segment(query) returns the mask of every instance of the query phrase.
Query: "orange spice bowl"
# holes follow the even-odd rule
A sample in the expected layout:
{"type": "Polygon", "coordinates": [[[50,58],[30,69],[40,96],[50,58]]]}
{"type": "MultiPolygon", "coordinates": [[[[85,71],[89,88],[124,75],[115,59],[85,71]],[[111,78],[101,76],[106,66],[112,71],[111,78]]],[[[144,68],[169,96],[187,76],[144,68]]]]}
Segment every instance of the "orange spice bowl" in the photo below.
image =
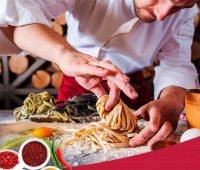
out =
{"type": "Polygon", "coordinates": [[[52,166],[48,166],[46,167],[45,167],[41,170],[61,170],[59,168],[52,166]]]}
{"type": "Polygon", "coordinates": [[[189,89],[191,90],[187,90],[185,98],[185,107],[186,117],[187,123],[189,128],[200,128],[200,89],[189,89]]]}
{"type": "Polygon", "coordinates": [[[43,140],[37,138],[33,138],[24,142],[21,146],[19,150],[19,159],[24,168],[31,170],[41,169],[47,165],[50,159],[50,150],[48,146],[43,140]]]}

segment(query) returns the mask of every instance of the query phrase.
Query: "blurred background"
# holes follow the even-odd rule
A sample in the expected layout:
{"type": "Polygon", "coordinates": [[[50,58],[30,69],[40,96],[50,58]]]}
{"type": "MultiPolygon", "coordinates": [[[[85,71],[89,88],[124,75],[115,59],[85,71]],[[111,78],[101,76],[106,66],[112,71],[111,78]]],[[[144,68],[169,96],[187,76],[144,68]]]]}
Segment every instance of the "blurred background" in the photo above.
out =
{"type": "MultiPolygon", "coordinates": [[[[21,106],[24,100],[30,92],[37,93],[44,91],[47,91],[56,97],[58,88],[61,82],[63,74],[55,63],[49,62],[39,58],[33,55],[23,53],[21,54],[4,57],[0,57],[0,109],[13,109],[19,106],[21,106]]],[[[192,47],[192,62],[196,67],[199,74],[200,72],[200,12],[194,18],[194,22],[195,30],[192,47]]],[[[59,34],[65,36],[67,33],[67,26],[64,14],[51,21],[52,30],[53,29],[59,34]]],[[[143,74],[151,90],[153,86],[152,82],[154,75],[154,67],[159,61],[155,61],[153,65],[151,65],[143,70],[143,74]]],[[[153,89],[152,94],[153,96],[153,89]]]]}

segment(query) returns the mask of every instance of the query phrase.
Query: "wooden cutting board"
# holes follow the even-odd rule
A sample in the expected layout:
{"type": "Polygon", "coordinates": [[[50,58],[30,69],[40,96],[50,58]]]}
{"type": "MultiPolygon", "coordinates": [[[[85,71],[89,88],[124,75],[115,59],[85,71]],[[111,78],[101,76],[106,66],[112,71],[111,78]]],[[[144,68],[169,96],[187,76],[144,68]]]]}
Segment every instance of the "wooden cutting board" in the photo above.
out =
{"type": "MultiPolygon", "coordinates": [[[[72,166],[75,166],[89,164],[94,163],[111,160],[122,158],[129,156],[132,156],[148,152],[151,150],[146,146],[144,145],[145,146],[141,146],[134,148],[128,148],[114,149],[110,150],[105,153],[103,150],[95,151],[95,153],[92,149],[84,150],[86,151],[81,151],[80,149],[75,146],[65,147],[62,148],[64,156],[64,159],[69,162],[72,166]]],[[[85,125],[85,124],[60,123],[42,123],[32,122],[28,120],[24,121],[21,121],[9,123],[1,123],[0,126],[0,133],[1,139],[7,136],[11,136],[30,129],[41,127],[59,128],[62,132],[62,130],[67,131],[72,131],[85,125]]],[[[187,130],[187,126],[185,122],[179,121],[179,123],[178,127],[176,131],[177,141],[179,141],[180,137],[185,130],[187,130]]],[[[142,121],[138,121],[139,125],[144,127],[149,122],[142,121]]]]}
{"type": "Polygon", "coordinates": [[[24,131],[31,129],[42,127],[57,128],[59,128],[65,130],[76,129],[86,124],[81,124],[63,123],[40,123],[34,122],[27,120],[23,121],[19,121],[12,123],[6,123],[0,124],[0,136],[3,137],[12,134],[17,134],[24,131]]]}

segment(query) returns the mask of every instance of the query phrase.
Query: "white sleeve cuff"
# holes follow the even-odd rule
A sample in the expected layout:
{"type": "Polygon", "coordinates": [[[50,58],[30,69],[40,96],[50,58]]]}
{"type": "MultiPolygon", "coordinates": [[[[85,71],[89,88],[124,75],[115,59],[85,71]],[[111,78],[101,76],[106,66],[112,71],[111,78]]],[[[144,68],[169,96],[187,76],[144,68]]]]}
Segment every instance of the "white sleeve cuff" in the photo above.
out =
{"type": "Polygon", "coordinates": [[[194,68],[193,67],[193,72],[188,72],[188,71],[181,68],[171,69],[173,68],[166,69],[165,71],[161,72],[160,72],[159,68],[155,68],[156,73],[157,72],[155,77],[154,80],[154,97],[156,100],[159,96],[162,90],[166,88],[167,87],[174,85],[175,86],[181,87],[185,89],[199,88],[198,75],[194,68]]]}

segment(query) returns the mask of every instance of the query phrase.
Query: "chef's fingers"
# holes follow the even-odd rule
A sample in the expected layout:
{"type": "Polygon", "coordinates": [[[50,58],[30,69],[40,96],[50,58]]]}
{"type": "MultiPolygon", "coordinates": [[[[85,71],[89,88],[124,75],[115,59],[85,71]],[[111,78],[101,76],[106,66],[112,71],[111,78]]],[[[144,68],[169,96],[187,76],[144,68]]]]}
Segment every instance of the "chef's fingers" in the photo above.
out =
{"type": "Polygon", "coordinates": [[[161,121],[161,115],[159,110],[153,105],[152,105],[149,110],[148,112],[149,116],[149,125],[152,131],[157,132],[159,129],[161,125],[160,119],[161,121]]]}
{"type": "Polygon", "coordinates": [[[109,98],[106,103],[105,108],[108,112],[109,111],[118,103],[120,94],[120,89],[112,82],[107,83],[109,84],[110,90],[109,94],[109,98]]]}
{"type": "Polygon", "coordinates": [[[108,70],[112,72],[109,72],[110,75],[120,80],[126,82],[124,83],[128,83],[130,81],[129,77],[125,75],[125,74],[121,72],[121,70],[109,61],[101,60],[97,60],[95,61],[91,61],[87,64],[93,64],[91,65],[97,66],[101,68],[107,69],[108,70]]]}
{"type": "Polygon", "coordinates": [[[107,95],[107,93],[104,88],[100,85],[94,87],[89,91],[92,91],[97,97],[98,98],[103,97],[101,96],[107,95]]]}
{"type": "Polygon", "coordinates": [[[167,140],[176,142],[176,136],[173,130],[171,133],[167,138],[167,140]]]}
{"type": "Polygon", "coordinates": [[[148,146],[152,146],[155,142],[165,140],[169,137],[173,130],[171,123],[168,121],[166,121],[161,127],[154,137],[152,138],[151,139],[148,143],[148,146]]]}
{"type": "Polygon", "coordinates": [[[82,63],[80,67],[76,67],[75,75],[73,76],[97,76],[103,78],[107,78],[105,77],[109,74],[112,74],[112,71],[104,68],[89,64],[85,63],[84,64],[82,63]]]}
{"type": "Polygon", "coordinates": [[[138,97],[138,94],[137,93],[131,84],[124,81],[120,81],[119,79],[114,76],[112,76],[108,75],[107,77],[107,81],[108,80],[114,83],[119,88],[130,98],[134,99],[138,97]]]}
{"type": "Polygon", "coordinates": [[[137,110],[132,113],[136,116],[138,116],[143,118],[143,117],[147,109],[147,105],[145,105],[141,107],[137,110]]]}
{"type": "Polygon", "coordinates": [[[129,144],[131,147],[135,147],[143,144],[148,141],[148,139],[152,137],[155,133],[156,132],[153,132],[149,126],[148,124],[141,132],[136,135],[131,139],[130,138],[129,144]]]}

